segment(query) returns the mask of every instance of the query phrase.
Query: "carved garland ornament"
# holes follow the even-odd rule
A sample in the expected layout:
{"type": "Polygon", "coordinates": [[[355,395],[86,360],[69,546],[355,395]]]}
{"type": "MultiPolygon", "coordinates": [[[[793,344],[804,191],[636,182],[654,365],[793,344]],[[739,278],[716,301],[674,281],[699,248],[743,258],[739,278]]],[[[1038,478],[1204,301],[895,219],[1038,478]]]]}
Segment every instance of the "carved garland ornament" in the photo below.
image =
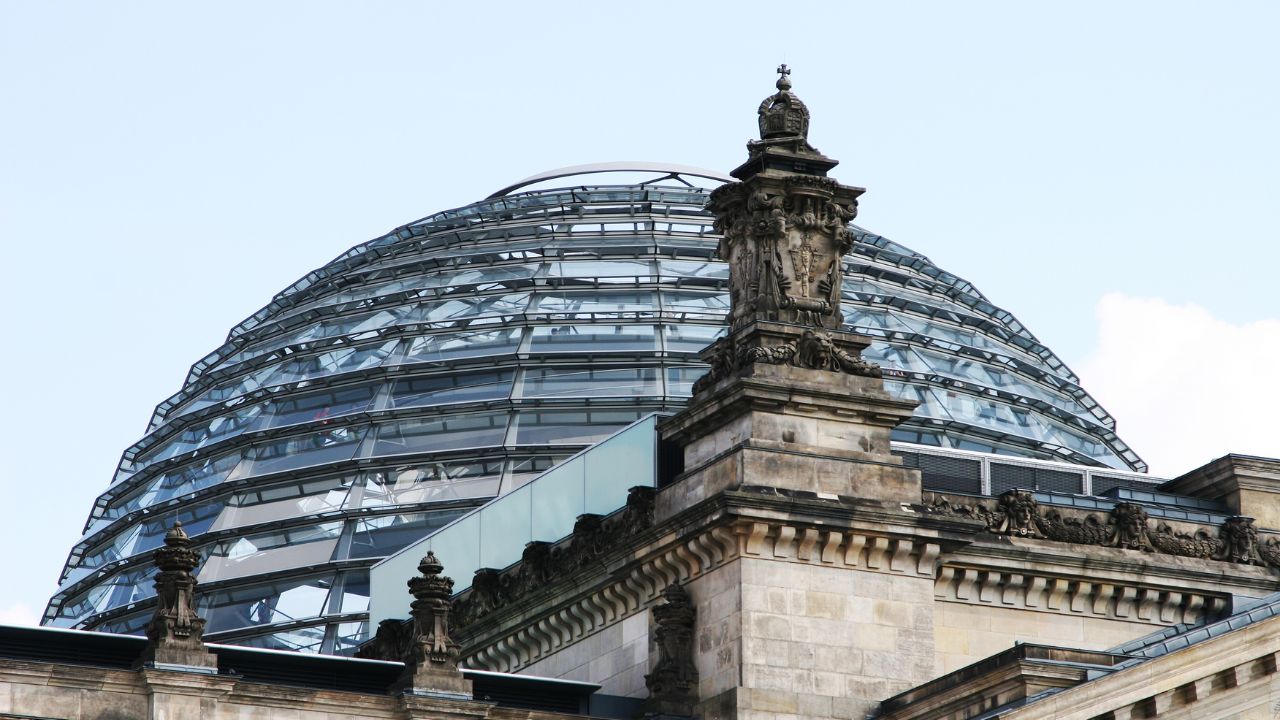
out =
{"type": "Polygon", "coordinates": [[[1082,518],[1065,518],[1056,510],[1043,511],[1030,491],[1010,490],[999,496],[993,509],[980,500],[970,504],[954,504],[939,494],[926,499],[926,506],[935,512],[981,520],[990,532],[1001,535],[1042,538],[1056,541],[1155,552],[1180,556],[1280,568],[1280,542],[1273,538],[1260,543],[1253,518],[1237,516],[1228,518],[1220,527],[1216,537],[1204,530],[1188,533],[1176,531],[1166,523],[1161,522],[1152,530],[1146,509],[1134,503],[1117,503],[1104,521],[1093,513],[1082,518]]]}
{"type": "Polygon", "coordinates": [[[713,345],[709,371],[693,384],[694,394],[756,363],[792,366],[807,369],[832,371],[873,378],[881,378],[881,369],[879,365],[842,350],[833,343],[830,335],[819,330],[809,329],[796,341],[768,347],[735,346],[732,338],[722,338],[713,345]]]}

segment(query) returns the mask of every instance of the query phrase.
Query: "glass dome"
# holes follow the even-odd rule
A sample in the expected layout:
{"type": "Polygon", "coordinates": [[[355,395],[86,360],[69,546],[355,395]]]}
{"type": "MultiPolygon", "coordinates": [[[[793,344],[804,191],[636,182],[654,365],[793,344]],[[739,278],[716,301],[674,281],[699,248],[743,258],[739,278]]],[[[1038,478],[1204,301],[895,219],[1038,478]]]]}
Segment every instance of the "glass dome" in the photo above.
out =
{"type": "MultiPolygon", "coordinates": [[[[367,638],[368,566],[490,498],[510,491],[559,461],[650,412],[681,409],[704,370],[696,354],[722,332],[727,306],[727,267],[718,260],[705,188],[728,178],[692,168],[625,163],[554,171],[508,187],[481,202],[431,215],[354,248],[280,292],[269,305],[232,329],[225,344],[194,364],[182,389],[158,405],[146,436],[125,451],[115,478],[98,499],[46,611],[45,624],[139,634],[151,611],[151,555],[174,520],[181,520],[201,550],[200,604],[211,640],[283,649],[346,653],[367,638]],[[562,187],[574,180],[592,182],[626,171],[627,184],[562,187]]],[[[1145,464],[1114,434],[1115,422],[1079,385],[1077,377],[1013,317],[968,284],[910,249],[856,227],[856,243],[846,263],[843,308],[847,328],[876,339],[865,355],[883,366],[890,392],[920,403],[914,418],[894,432],[898,441],[1145,471],[1145,464]]]]}

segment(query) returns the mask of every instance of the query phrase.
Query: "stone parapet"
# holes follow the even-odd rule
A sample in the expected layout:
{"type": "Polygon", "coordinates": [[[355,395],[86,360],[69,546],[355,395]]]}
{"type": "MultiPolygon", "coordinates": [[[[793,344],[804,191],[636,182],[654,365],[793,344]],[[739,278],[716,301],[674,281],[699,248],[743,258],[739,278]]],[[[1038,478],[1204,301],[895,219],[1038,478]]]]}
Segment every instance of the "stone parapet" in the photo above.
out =
{"type": "MultiPolygon", "coordinates": [[[[417,718],[435,720],[565,720],[580,716],[548,711],[497,705],[491,702],[420,693],[355,692],[248,680],[231,672],[208,674],[145,668],[129,670],[53,661],[28,661],[0,657],[0,717],[27,718],[56,718],[63,720],[275,720],[281,718],[328,720],[409,720],[417,718]]],[[[88,654],[78,662],[95,660],[88,654]]]]}
{"type": "Polygon", "coordinates": [[[1162,484],[1161,491],[1224,502],[1235,514],[1254,518],[1260,527],[1280,529],[1280,460],[1233,454],[1229,454],[1162,484]]]}
{"type": "MultiPolygon", "coordinates": [[[[670,509],[653,513],[650,526],[627,523],[628,532],[601,533],[599,528],[620,528],[627,512],[581,524],[583,533],[534,554],[554,556],[567,572],[520,585],[521,564],[485,580],[492,587],[528,587],[522,594],[486,600],[484,612],[465,611],[470,623],[457,633],[467,665],[502,671],[531,672],[607,684],[611,692],[643,698],[642,678],[654,662],[647,612],[673,582],[687,588],[698,609],[699,714],[727,718],[749,708],[775,707],[778,714],[801,714],[802,704],[818,717],[859,716],[874,709],[878,700],[1019,642],[1042,637],[1098,650],[1167,626],[1215,618],[1230,609],[1232,595],[1260,596],[1280,587],[1272,571],[1261,565],[1136,549],[1096,531],[1097,545],[1054,539],[1055,530],[1019,532],[1044,516],[1042,507],[1013,521],[1016,510],[993,499],[931,496],[929,503],[904,504],[757,486],[727,490],[679,511],[683,486],[676,483],[642,505],[670,509]],[[963,498],[987,510],[958,509],[963,498]]],[[[1083,508],[1056,513],[1052,522],[1073,527],[1086,522],[1083,508]]],[[[457,601],[461,608],[475,602],[476,586],[457,601]]]]}
{"type": "Polygon", "coordinates": [[[883,701],[878,720],[962,720],[980,715],[985,711],[1025,700],[1047,690],[1071,687],[1086,680],[1091,669],[1110,669],[1127,658],[1120,655],[1033,644],[1022,644],[883,701]]]}
{"type": "MultiPolygon", "coordinates": [[[[1280,533],[1257,528],[1252,517],[1222,516],[1213,521],[1208,513],[1198,513],[1204,520],[1151,516],[1143,506],[1128,502],[1117,502],[1112,507],[1085,508],[1056,505],[1041,505],[1031,491],[1011,490],[996,498],[926,493],[921,504],[926,512],[942,516],[970,518],[983,524],[987,533],[1022,540],[1039,540],[1114,549],[1135,550],[1157,556],[1218,561],[1234,565],[1280,569],[1280,533]]],[[[1132,572],[1132,559],[1122,561],[1126,572],[1132,572]]],[[[1246,571],[1240,574],[1247,581],[1251,574],[1246,571]]]]}
{"type": "MultiPolygon", "coordinates": [[[[1163,720],[1202,720],[1208,718],[1274,718],[1277,659],[1280,649],[1280,617],[1267,620],[1116,672],[1070,687],[1026,705],[1007,707],[998,715],[1003,720],[1128,720],[1142,718],[1159,718],[1163,720]]],[[[909,717],[920,720],[959,720],[973,716],[960,713],[935,713],[909,717]]]]}

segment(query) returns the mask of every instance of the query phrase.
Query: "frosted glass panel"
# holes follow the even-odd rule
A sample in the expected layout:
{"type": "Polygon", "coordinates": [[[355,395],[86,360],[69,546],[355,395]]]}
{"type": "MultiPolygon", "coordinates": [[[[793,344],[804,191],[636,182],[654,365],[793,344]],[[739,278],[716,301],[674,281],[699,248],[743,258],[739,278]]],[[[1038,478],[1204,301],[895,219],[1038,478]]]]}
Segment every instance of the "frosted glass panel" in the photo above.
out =
{"type": "Polygon", "coordinates": [[[502,569],[513,562],[512,548],[522,548],[532,539],[531,510],[532,486],[526,485],[505,496],[502,502],[492,503],[480,513],[482,534],[479,567],[502,569]]]}
{"type": "Polygon", "coordinates": [[[448,576],[453,578],[455,594],[469,588],[476,568],[502,569],[518,561],[530,540],[556,542],[571,534],[578,515],[585,513],[606,515],[624,508],[629,488],[637,486],[656,487],[656,415],[648,415],[596,445],[547,470],[527,484],[495,500],[376,564],[370,572],[370,621],[374,626],[383,619],[408,617],[409,596],[404,589],[405,581],[417,573],[417,561],[429,551],[435,552],[448,576]]]}

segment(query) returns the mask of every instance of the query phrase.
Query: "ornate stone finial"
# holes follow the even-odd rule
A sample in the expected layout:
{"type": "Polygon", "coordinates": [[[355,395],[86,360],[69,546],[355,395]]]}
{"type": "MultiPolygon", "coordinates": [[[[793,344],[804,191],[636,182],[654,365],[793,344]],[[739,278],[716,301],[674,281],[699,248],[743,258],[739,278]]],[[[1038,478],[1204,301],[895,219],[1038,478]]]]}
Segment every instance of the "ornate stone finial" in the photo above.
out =
{"type": "MultiPolygon", "coordinates": [[[[439,561],[432,551],[428,551],[427,555],[422,558],[418,565],[419,572],[425,577],[430,578],[435,578],[441,575],[443,570],[443,566],[439,561]]],[[[438,579],[441,582],[447,581],[450,589],[452,588],[452,579],[447,577],[443,577],[438,579]]]]}
{"type": "Polygon", "coordinates": [[[765,99],[761,104],[758,111],[760,136],[762,140],[791,137],[807,138],[810,114],[804,103],[790,91],[792,84],[789,76],[791,72],[787,65],[783,64],[778,67],[779,78],[776,83],[777,93],[765,99]]]}
{"type": "Polygon", "coordinates": [[[663,590],[664,603],[653,608],[652,613],[656,626],[654,633],[659,653],[658,661],[652,672],[644,677],[650,695],[644,706],[646,714],[692,717],[697,697],[699,675],[693,660],[693,634],[696,617],[696,610],[687,591],[678,584],[672,583],[663,590]]]}
{"type": "Polygon", "coordinates": [[[200,562],[199,553],[191,548],[191,541],[179,522],[175,522],[164,538],[164,545],[155,551],[154,562],[159,571],[155,577],[157,604],[154,615],[146,630],[149,643],[142,659],[159,664],[206,668],[216,668],[216,657],[206,651],[202,638],[206,621],[197,614],[195,607],[195,589],[197,582],[192,573],[200,562]]]}
{"type": "Polygon", "coordinates": [[[430,550],[417,566],[422,575],[411,578],[407,583],[414,600],[411,605],[413,627],[404,676],[399,684],[416,692],[471,696],[471,681],[464,678],[458,667],[460,646],[449,635],[449,616],[452,605],[453,579],[442,574],[444,566],[430,550]]]}
{"type": "Polygon", "coordinates": [[[810,114],[806,106],[791,92],[790,67],[779,65],[778,92],[764,100],[758,110],[761,139],[748,142],[748,161],[731,173],[742,181],[723,185],[712,192],[706,207],[715,215],[715,228],[723,237],[717,252],[729,263],[730,334],[703,354],[712,370],[695,385],[694,394],[757,363],[780,365],[875,378],[882,376],[878,366],[861,360],[860,351],[870,343],[866,339],[840,332],[844,320],[840,307],[844,274],[842,259],[854,246],[849,224],[856,216],[861,188],[842,185],[826,173],[839,163],[815,150],[807,141],[810,114]]]}

